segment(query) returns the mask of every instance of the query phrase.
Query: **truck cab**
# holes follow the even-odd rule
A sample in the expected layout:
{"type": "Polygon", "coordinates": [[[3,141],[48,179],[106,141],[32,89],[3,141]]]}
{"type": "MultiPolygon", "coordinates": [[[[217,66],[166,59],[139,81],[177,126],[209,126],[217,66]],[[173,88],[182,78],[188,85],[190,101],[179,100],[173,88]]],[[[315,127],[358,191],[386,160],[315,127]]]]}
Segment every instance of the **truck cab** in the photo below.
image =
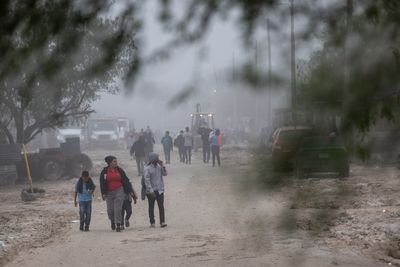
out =
{"type": "Polygon", "coordinates": [[[89,119],[88,118],[87,127],[88,143],[89,149],[103,148],[104,149],[115,149],[119,148],[118,124],[117,120],[112,118],[93,118],[89,119]]]}

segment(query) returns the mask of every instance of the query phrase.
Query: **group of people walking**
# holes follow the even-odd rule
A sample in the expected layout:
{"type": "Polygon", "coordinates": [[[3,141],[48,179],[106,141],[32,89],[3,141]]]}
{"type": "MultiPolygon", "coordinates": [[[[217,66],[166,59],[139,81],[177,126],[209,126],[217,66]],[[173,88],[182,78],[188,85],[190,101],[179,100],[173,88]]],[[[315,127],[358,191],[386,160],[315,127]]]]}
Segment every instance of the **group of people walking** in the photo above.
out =
{"type": "MultiPolygon", "coordinates": [[[[203,158],[203,163],[209,163],[210,159],[210,151],[212,156],[212,166],[215,166],[216,159],[219,167],[221,165],[220,156],[219,152],[222,145],[222,137],[221,133],[219,129],[213,130],[209,128],[205,127],[200,127],[197,134],[200,134],[202,144],[203,158]]],[[[189,127],[186,127],[184,132],[181,130],[177,136],[174,141],[174,146],[178,147],[178,152],[180,161],[187,164],[191,164],[192,150],[194,146],[194,135],[190,132],[189,127]]],[[[164,153],[166,149],[164,145],[164,153]]],[[[171,149],[172,152],[172,146],[171,149]]]]}
{"type": "MultiPolygon", "coordinates": [[[[119,232],[125,228],[130,226],[129,220],[132,213],[132,201],[136,204],[138,197],[126,173],[118,164],[116,157],[110,155],[104,159],[107,164],[100,173],[100,187],[102,199],[106,201],[108,218],[109,218],[112,230],[119,232]]],[[[141,182],[142,186],[141,195],[142,200],[148,199],[150,227],[155,227],[154,205],[156,201],[159,209],[160,227],[166,227],[165,219],[164,200],[164,183],[163,176],[167,175],[166,169],[158,154],[150,152],[147,159],[147,163],[144,169],[144,174],[141,182]]],[[[81,231],[89,231],[90,221],[91,221],[92,201],[93,195],[96,187],[88,172],[84,171],[75,186],[74,204],[77,206],[79,200],[80,228],[81,231]]]]}
{"type": "Polygon", "coordinates": [[[186,126],[185,131],[181,130],[178,135],[175,139],[174,142],[174,146],[178,147],[178,152],[180,160],[180,162],[186,163],[187,164],[191,164],[192,150],[194,143],[194,138],[188,127],[187,128],[186,126]]]}
{"type": "MultiPolygon", "coordinates": [[[[156,142],[151,131],[148,126],[146,131],[142,131],[132,145],[130,149],[130,155],[136,159],[138,175],[142,177],[141,182],[141,200],[148,199],[150,227],[155,227],[155,220],[154,209],[156,201],[159,211],[160,227],[166,227],[164,203],[164,182],[163,177],[167,175],[167,171],[158,154],[153,152],[153,147],[156,142]]],[[[129,220],[132,214],[132,202],[136,204],[138,197],[126,173],[118,164],[116,157],[111,155],[104,158],[107,166],[102,169],[100,175],[100,188],[102,199],[106,201],[107,205],[107,213],[110,221],[111,229],[120,232],[126,227],[130,226],[129,220]]],[[[83,171],[81,176],[75,186],[74,205],[79,206],[80,222],[79,229],[82,231],[89,231],[92,209],[92,199],[96,186],[87,171],[83,171]]],[[[170,164],[171,160],[171,154],[174,146],[178,148],[180,162],[191,164],[192,154],[192,149],[194,145],[194,137],[187,126],[184,131],[180,131],[177,137],[173,140],[168,130],[160,141],[163,147],[166,164],[170,164]]],[[[201,137],[204,163],[209,163],[211,153],[212,157],[212,167],[216,164],[221,165],[220,155],[219,155],[222,144],[222,136],[219,129],[213,130],[206,127],[200,127],[198,133],[201,137]]]]}

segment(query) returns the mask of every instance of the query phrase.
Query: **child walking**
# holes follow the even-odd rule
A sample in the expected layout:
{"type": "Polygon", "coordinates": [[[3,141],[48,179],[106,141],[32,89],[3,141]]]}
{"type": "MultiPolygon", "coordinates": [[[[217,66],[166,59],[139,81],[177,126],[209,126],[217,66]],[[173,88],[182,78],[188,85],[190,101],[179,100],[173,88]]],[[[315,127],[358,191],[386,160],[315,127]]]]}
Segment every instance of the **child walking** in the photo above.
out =
{"type": "Polygon", "coordinates": [[[77,182],[75,186],[74,202],[75,208],[77,205],[77,198],[78,196],[79,203],[80,225],[80,231],[89,231],[89,227],[91,218],[92,204],[92,199],[95,188],[96,187],[93,181],[89,175],[88,171],[83,171],[81,176],[77,182]]]}
{"type": "Polygon", "coordinates": [[[130,193],[128,194],[126,194],[125,199],[123,203],[122,212],[122,219],[121,228],[123,231],[124,227],[124,221],[125,223],[125,227],[130,227],[130,225],[129,220],[132,214],[132,198],[135,205],[137,202],[137,195],[131,183],[129,183],[131,188],[130,193]],[[125,215],[126,212],[126,217],[125,215]]]}

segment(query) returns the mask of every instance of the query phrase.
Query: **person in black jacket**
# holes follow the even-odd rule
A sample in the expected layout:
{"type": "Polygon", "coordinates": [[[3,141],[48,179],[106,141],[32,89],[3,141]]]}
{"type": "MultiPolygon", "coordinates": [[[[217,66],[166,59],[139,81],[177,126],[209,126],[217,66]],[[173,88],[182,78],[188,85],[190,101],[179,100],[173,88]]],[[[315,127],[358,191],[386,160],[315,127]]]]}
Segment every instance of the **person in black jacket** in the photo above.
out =
{"type": "Polygon", "coordinates": [[[212,130],[210,128],[206,127],[200,127],[197,133],[201,135],[202,145],[203,157],[203,161],[204,163],[208,163],[210,159],[210,151],[211,149],[209,139],[210,134],[212,130]]]}
{"type": "Polygon", "coordinates": [[[145,156],[145,143],[144,136],[142,135],[140,136],[139,136],[138,140],[134,142],[130,150],[130,154],[136,159],[138,174],[138,176],[142,176],[143,175],[145,156]]]}
{"type": "Polygon", "coordinates": [[[127,194],[133,193],[133,189],[129,179],[123,169],[119,167],[117,161],[116,157],[112,156],[106,156],[105,160],[108,166],[103,169],[100,175],[100,186],[103,200],[106,200],[107,204],[107,210],[108,216],[111,222],[111,229],[120,232],[122,223],[122,211],[123,203],[127,194]]]}
{"type": "Polygon", "coordinates": [[[184,140],[183,133],[185,133],[181,130],[179,134],[174,141],[174,145],[178,148],[179,158],[180,158],[180,162],[185,162],[185,155],[184,140]]]}

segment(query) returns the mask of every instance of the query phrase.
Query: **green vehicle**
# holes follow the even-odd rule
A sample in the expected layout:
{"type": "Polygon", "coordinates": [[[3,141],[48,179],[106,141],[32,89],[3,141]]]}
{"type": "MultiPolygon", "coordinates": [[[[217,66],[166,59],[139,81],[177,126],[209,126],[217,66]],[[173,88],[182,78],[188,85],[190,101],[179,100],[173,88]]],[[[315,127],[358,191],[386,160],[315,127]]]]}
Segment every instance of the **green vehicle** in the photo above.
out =
{"type": "Polygon", "coordinates": [[[310,174],[333,174],[342,177],[348,177],[349,175],[350,164],[348,152],[341,141],[339,137],[333,136],[315,136],[304,138],[296,155],[295,162],[295,173],[298,178],[303,178],[310,174]]]}

